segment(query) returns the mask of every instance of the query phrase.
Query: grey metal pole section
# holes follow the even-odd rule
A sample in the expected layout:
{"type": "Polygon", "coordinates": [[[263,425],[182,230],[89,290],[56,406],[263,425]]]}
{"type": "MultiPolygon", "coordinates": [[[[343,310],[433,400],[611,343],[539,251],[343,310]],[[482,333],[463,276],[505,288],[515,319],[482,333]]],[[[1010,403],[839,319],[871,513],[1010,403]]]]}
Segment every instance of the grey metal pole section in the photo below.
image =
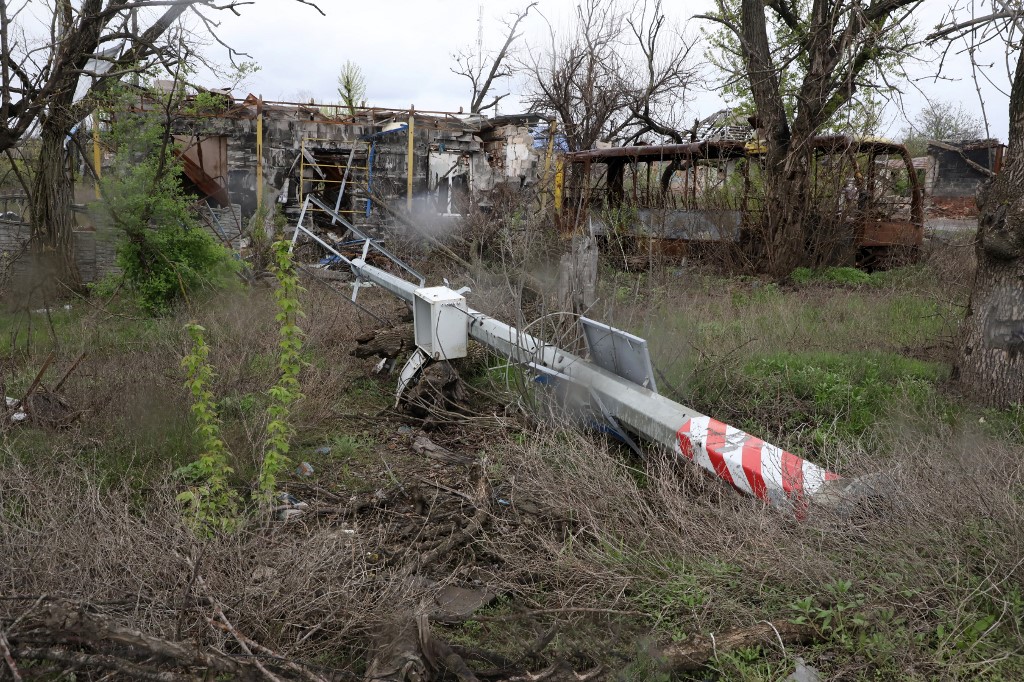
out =
{"type": "MultiPolygon", "coordinates": [[[[642,437],[659,444],[687,458],[742,491],[778,506],[802,509],[813,495],[838,476],[810,462],[621,377],[569,352],[549,344],[476,310],[466,309],[470,336],[496,352],[519,364],[541,367],[593,392],[610,415],[642,437]]],[[[418,286],[370,265],[358,258],[349,262],[357,278],[374,283],[410,304],[414,302],[418,286]]]]}

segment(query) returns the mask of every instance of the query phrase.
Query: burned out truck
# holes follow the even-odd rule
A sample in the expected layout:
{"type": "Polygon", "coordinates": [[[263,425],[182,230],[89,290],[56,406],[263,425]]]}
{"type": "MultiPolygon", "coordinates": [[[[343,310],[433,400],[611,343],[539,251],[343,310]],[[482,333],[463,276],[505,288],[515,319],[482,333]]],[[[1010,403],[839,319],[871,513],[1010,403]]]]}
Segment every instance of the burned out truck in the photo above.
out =
{"type": "MultiPolygon", "coordinates": [[[[686,251],[689,245],[726,242],[741,243],[758,222],[763,201],[762,159],[767,149],[761,141],[738,139],[714,139],[682,144],[644,145],[585,150],[566,154],[557,180],[565,214],[563,222],[603,238],[622,234],[648,238],[668,252],[686,251]]],[[[845,257],[867,266],[916,259],[923,240],[924,209],[922,183],[905,146],[884,139],[831,135],[813,138],[810,188],[818,214],[821,240],[830,240],[845,257]]]]}

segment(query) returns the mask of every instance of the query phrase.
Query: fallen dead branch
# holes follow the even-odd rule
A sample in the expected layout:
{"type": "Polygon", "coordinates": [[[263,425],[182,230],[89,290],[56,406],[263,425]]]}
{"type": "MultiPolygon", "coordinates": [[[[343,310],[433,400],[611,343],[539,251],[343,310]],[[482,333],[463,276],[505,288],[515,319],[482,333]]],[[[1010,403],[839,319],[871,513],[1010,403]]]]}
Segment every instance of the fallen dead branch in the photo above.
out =
{"type": "MultiPolygon", "coordinates": [[[[461,682],[479,682],[477,678],[459,654],[446,642],[434,635],[430,627],[430,618],[425,607],[421,604],[413,621],[399,621],[379,636],[375,654],[365,676],[366,682],[399,682],[436,679],[430,675],[452,673],[461,682]]],[[[421,551],[418,557],[411,557],[399,570],[399,574],[409,577],[423,568],[440,562],[458,549],[472,542],[481,531],[489,509],[491,496],[485,468],[478,464],[474,469],[475,484],[472,495],[459,493],[475,510],[464,528],[455,527],[447,538],[427,551],[421,551]]]]}
{"type": "Polygon", "coordinates": [[[17,666],[12,654],[9,643],[5,634],[0,630],[0,650],[3,654],[4,660],[15,682],[21,682],[21,677],[17,666]]]}
{"type": "Polygon", "coordinates": [[[81,415],[80,411],[75,409],[58,392],[86,356],[84,352],[68,367],[51,391],[43,383],[43,378],[56,356],[56,351],[51,351],[47,356],[20,400],[6,399],[4,407],[5,412],[15,412],[8,418],[4,419],[4,425],[21,422],[27,418],[38,424],[51,428],[67,426],[81,415]]]}
{"type": "Polygon", "coordinates": [[[449,616],[439,615],[432,617],[434,621],[447,624],[457,624],[469,621],[486,622],[505,622],[518,620],[531,619],[544,615],[565,615],[574,614],[628,616],[648,617],[650,614],[640,611],[605,608],[565,607],[566,608],[534,609],[505,615],[485,616],[474,615],[462,616],[449,616]]]}
{"type": "Polygon", "coordinates": [[[73,363],[65,371],[52,390],[55,393],[60,391],[64,384],[71,375],[78,367],[87,354],[85,351],[82,351],[73,363]]]}
{"type": "MultiPolygon", "coordinates": [[[[17,661],[51,662],[81,670],[98,669],[121,673],[132,679],[154,680],[160,682],[176,682],[195,679],[194,671],[200,670],[241,680],[280,680],[257,660],[255,654],[248,650],[241,635],[236,638],[247,657],[241,658],[228,655],[211,647],[200,646],[193,643],[173,641],[118,624],[93,605],[45,598],[36,602],[32,609],[43,602],[37,613],[31,613],[16,620],[14,624],[24,623],[24,627],[10,628],[3,643],[7,666],[18,680],[17,661]]],[[[275,664],[297,672],[301,667],[275,654],[275,664]]],[[[325,682],[303,670],[302,678],[311,682],[325,682]]]]}
{"type": "Polygon", "coordinates": [[[43,378],[49,366],[56,357],[55,351],[50,351],[20,401],[22,405],[27,404],[35,391],[40,385],[43,378]]]}
{"type": "Polygon", "coordinates": [[[766,648],[774,645],[807,644],[820,636],[815,628],[806,624],[796,624],[784,621],[775,623],[765,621],[751,626],[727,631],[718,635],[699,636],[688,642],[668,645],[660,649],[657,656],[662,659],[666,668],[675,672],[692,671],[700,669],[721,654],[736,650],[761,646],[766,648]]]}
{"type": "Polygon", "coordinates": [[[461,682],[479,682],[478,678],[469,668],[461,656],[454,651],[452,647],[432,633],[426,614],[420,614],[411,622],[398,626],[397,631],[383,637],[377,654],[371,663],[364,678],[365,682],[411,682],[415,680],[439,679],[446,673],[453,674],[461,682]]]}
{"type": "Polygon", "coordinates": [[[570,670],[565,670],[565,666],[561,664],[555,664],[537,673],[526,673],[507,678],[507,682],[541,682],[552,679],[556,675],[563,673],[561,679],[566,680],[572,680],[575,682],[584,682],[597,679],[605,672],[603,667],[598,667],[592,670],[586,671],[581,673],[570,670]]]}
{"type": "Polygon", "coordinates": [[[448,449],[435,443],[424,435],[419,435],[414,438],[412,445],[412,449],[416,453],[437,461],[449,464],[456,464],[467,465],[475,461],[475,457],[469,455],[454,453],[448,449]]]}
{"type": "Polygon", "coordinates": [[[225,614],[223,606],[209,594],[204,580],[198,572],[198,567],[194,562],[186,560],[195,578],[194,583],[205,592],[205,599],[212,608],[214,617],[205,617],[208,624],[215,629],[230,634],[245,654],[251,658],[252,662],[268,681],[273,682],[281,682],[279,678],[266,668],[260,661],[256,654],[262,654],[270,657],[279,662],[282,666],[295,673],[308,682],[328,682],[322,677],[315,674],[303,666],[288,660],[277,653],[239,632],[225,614]]]}
{"type": "Polygon", "coordinates": [[[155,682],[190,682],[194,680],[194,676],[159,670],[137,664],[119,657],[105,654],[90,654],[53,647],[26,647],[14,649],[15,655],[24,660],[58,662],[76,669],[103,669],[123,673],[131,679],[148,680],[155,682]]]}

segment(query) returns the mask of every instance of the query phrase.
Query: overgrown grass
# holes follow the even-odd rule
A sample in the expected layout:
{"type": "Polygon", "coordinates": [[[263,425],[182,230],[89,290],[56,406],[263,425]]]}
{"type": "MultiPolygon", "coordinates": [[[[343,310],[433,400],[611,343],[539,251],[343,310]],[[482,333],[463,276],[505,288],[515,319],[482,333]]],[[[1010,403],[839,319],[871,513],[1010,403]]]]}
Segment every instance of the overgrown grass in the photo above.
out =
{"type": "Polygon", "coordinates": [[[819,448],[838,441],[856,442],[890,419],[905,420],[912,414],[934,416],[933,407],[945,408],[946,401],[939,392],[937,385],[948,377],[948,367],[943,364],[912,359],[895,353],[864,351],[842,354],[821,351],[809,353],[785,352],[756,355],[728,375],[708,373],[694,375],[688,388],[693,400],[736,426],[752,432],[786,434],[796,449],[809,446],[819,448]]]}
{"type": "MultiPolygon", "coordinates": [[[[524,453],[515,479],[572,515],[577,531],[548,558],[575,578],[574,594],[599,594],[595,601],[645,613],[662,640],[685,641],[696,634],[779,617],[814,625],[820,641],[798,652],[831,679],[1016,679],[1024,675],[1019,623],[1024,614],[1016,556],[1024,539],[1016,530],[1021,514],[1022,411],[988,411],[963,401],[949,385],[956,328],[963,313],[969,275],[941,260],[872,275],[846,269],[793,273],[794,286],[692,273],[671,273],[655,285],[648,276],[626,275],[604,285],[608,311],[618,324],[649,338],[663,393],[850,476],[877,471],[894,484],[886,506],[858,523],[822,519],[792,527],[686,467],[625,464],[616,453],[587,459],[571,454],[558,433],[538,441],[514,441],[524,453]]],[[[777,680],[793,672],[794,651],[756,646],[720,655],[709,668],[719,680],[777,680]]],[[[620,679],[654,678],[660,673],[643,650],[622,671],[620,679]]]]}
{"type": "MultiPolygon", "coordinates": [[[[12,332],[0,339],[0,381],[9,396],[21,397],[50,352],[56,354],[42,384],[51,387],[80,354],[86,353],[80,365],[70,376],[61,392],[80,416],[71,428],[45,434],[33,428],[11,428],[3,436],[23,461],[49,457],[54,450],[90,462],[111,481],[126,475],[142,487],[191,459],[197,452],[179,363],[187,348],[184,323],[197,318],[208,330],[212,359],[218,370],[214,390],[223,397],[224,436],[237,456],[232,463],[242,484],[253,478],[258,465],[257,445],[265,423],[266,395],[276,376],[276,324],[269,290],[258,289],[248,292],[225,292],[221,298],[161,319],[133,313],[131,306],[115,305],[113,313],[91,301],[73,302],[70,311],[62,308],[51,310],[52,330],[43,313],[5,313],[0,320],[12,332]]],[[[330,417],[348,404],[348,392],[340,388],[359,378],[359,371],[338,361],[335,339],[359,322],[349,317],[316,315],[309,324],[308,365],[300,377],[307,397],[296,407],[300,447],[344,434],[352,426],[330,417]]],[[[372,381],[359,398],[365,408],[379,409],[386,400],[372,381]]],[[[323,306],[324,291],[306,294],[312,306],[323,306]]]]}
{"type": "MultiPolygon", "coordinates": [[[[566,539],[561,544],[543,540],[543,525],[521,524],[513,535],[494,536],[490,549],[506,559],[545,565],[546,583],[509,586],[521,598],[555,606],[557,593],[570,606],[598,605],[631,614],[639,612],[657,641],[688,642],[707,632],[719,633],[767,620],[807,623],[819,634],[810,647],[764,646],[724,653],[687,680],[778,680],[792,672],[797,654],[819,669],[822,679],[850,680],[1015,679],[1024,672],[1019,623],[1024,614],[1016,556],[1024,540],[1015,524],[1024,510],[1013,470],[1020,473],[1019,450],[1000,440],[975,435],[979,457],[964,458],[948,444],[948,435],[907,431],[886,440],[883,458],[900,464],[888,473],[895,492],[885,505],[857,520],[831,517],[822,510],[799,524],[725,489],[719,482],[667,459],[643,462],[643,485],[615,451],[589,449],[547,429],[515,447],[510,467],[520,491],[514,506],[539,498],[567,517],[566,539]],[[951,525],[948,514],[955,513],[959,522],[951,525]]],[[[658,679],[657,655],[639,650],[617,679],[658,679]]],[[[861,467],[874,459],[841,445],[851,466],[861,467]]]]}
{"type": "MultiPolygon", "coordinates": [[[[690,406],[808,457],[828,450],[837,442],[875,449],[889,434],[910,422],[955,423],[978,410],[961,404],[945,387],[951,371],[955,334],[966,303],[965,277],[952,282],[944,263],[930,263],[871,274],[844,268],[794,273],[797,286],[784,286],[752,278],[729,278],[697,272],[684,276],[669,274],[659,286],[636,286],[634,290],[647,292],[630,304],[617,301],[608,311],[616,321],[648,339],[662,391],[690,406]]],[[[607,286],[615,296],[625,287],[618,281],[607,286]]]]}
{"type": "MultiPolygon", "coordinates": [[[[546,651],[529,660],[534,670],[560,660],[579,670],[601,665],[609,680],[780,680],[789,676],[799,655],[830,680],[1022,679],[1020,557],[1024,549],[1021,473],[1024,410],[995,412],[965,404],[947,384],[965,290],[932,263],[869,276],[868,282],[826,280],[786,285],[692,273],[608,281],[609,320],[649,338],[663,393],[850,476],[880,472],[894,494],[851,519],[820,511],[801,521],[740,495],[684,463],[652,453],[644,460],[554,420],[518,418],[520,371],[496,364],[471,386],[509,392],[507,412],[451,421],[430,434],[453,450],[481,455],[487,495],[475,498],[464,468],[417,456],[421,468],[407,475],[395,463],[411,445],[385,411],[393,402],[393,378],[372,376],[345,353],[361,322],[335,298],[311,300],[294,458],[315,465],[314,479],[291,481],[323,494],[341,517],[255,529],[205,543],[205,580],[221,595],[238,595],[235,624],[269,646],[311,659],[339,661],[359,672],[372,636],[369,627],[425,602],[423,581],[483,584],[501,597],[474,620],[436,628],[454,643],[515,658],[550,630],[546,651]],[[765,645],[720,652],[700,672],[673,677],[663,670],[658,644],[687,642],[764,621],[809,623],[818,635],[810,645],[765,645]],[[410,543],[440,530],[437,513],[466,521],[482,513],[482,532],[471,541],[408,576],[380,556],[402,557],[410,543]],[[354,498],[380,501],[379,516],[346,517],[346,504],[354,498]],[[274,579],[270,588],[254,584],[270,567],[274,579]]],[[[62,589],[111,600],[144,593],[157,604],[178,604],[192,572],[168,553],[197,554],[196,539],[179,525],[166,473],[196,455],[178,363],[184,348],[180,325],[193,317],[206,327],[238,486],[253,481],[267,390],[273,383],[274,325],[268,293],[257,289],[162,321],[93,313],[76,307],[59,322],[58,344],[36,330],[4,353],[8,384],[22,388],[53,346],[63,368],[84,348],[90,353],[66,389],[69,401],[87,411],[78,425],[62,433],[23,428],[7,431],[0,453],[0,549],[13,557],[0,578],[32,594],[62,589]],[[63,558],[46,574],[29,570],[55,554],[63,558]],[[132,571],[114,571],[109,554],[132,571]]],[[[155,611],[144,616],[166,629],[175,625],[155,611]]]]}

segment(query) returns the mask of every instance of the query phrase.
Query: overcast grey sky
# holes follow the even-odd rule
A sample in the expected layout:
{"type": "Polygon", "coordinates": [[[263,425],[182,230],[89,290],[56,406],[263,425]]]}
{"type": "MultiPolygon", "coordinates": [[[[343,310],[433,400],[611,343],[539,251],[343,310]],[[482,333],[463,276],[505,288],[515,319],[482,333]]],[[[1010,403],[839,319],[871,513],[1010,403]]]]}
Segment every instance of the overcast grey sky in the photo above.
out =
{"type": "MultiPolygon", "coordinates": [[[[299,97],[337,102],[336,79],[339,68],[348,58],[360,64],[366,76],[370,105],[456,111],[469,103],[468,81],[450,72],[453,51],[476,47],[479,10],[483,7],[484,45],[496,48],[505,35],[501,19],[526,4],[526,0],[393,0],[378,3],[343,0],[318,0],[327,17],[292,0],[255,0],[255,4],[241,8],[241,17],[221,13],[221,37],[235,48],[249,52],[262,69],[241,88],[268,99],[292,101],[299,97]]],[[[962,55],[947,61],[944,80],[932,80],[938,56],[925,51],[908,67],[918,80],[904,85],[903,109],[912,117],[925,102],[925,97],[960,102],[973,111],[981,112],[967,59],[962,55]]],[[[667,9],[680,30],[696,37],[703,22],[690,18],[711,6],[710,0],[667,1],[667,9]]],[[[987,82],[982,82],[992,135],[1006,141],[1008,99],[987,82]]],[[[557,30],[563,30],[576,3],[571,0],[541,0],[537,8],[557,30]]],[[[726,104],[712,89],[692,93],[689,116],[705,116],[726,104]]],[[[542,45],[547,39],[548,25],[539,14],[532,14],[524,23],[524,44],[542,45]]],[[[992,46],[982,60],[995,63],[986,74],[1005,90],[1008,86],[1003,53],[992,46]]],[[[919,16],[923,29],[936,25],[948,4],[943,0],[926,0],[919,16]]],[[[898,107],[892,106],[885,134],[895,137],[906,123],[898,107]]],[[[514,94],[502,104],[505,114],[520,108],[514,96],[520,86],[514,80],[500,85],[514,94]]],[[[703,62],[702,50],[696,50],[697,62],[703,62]]],[[[216,82],[216,75],[202,76],[216,82]]]]}

